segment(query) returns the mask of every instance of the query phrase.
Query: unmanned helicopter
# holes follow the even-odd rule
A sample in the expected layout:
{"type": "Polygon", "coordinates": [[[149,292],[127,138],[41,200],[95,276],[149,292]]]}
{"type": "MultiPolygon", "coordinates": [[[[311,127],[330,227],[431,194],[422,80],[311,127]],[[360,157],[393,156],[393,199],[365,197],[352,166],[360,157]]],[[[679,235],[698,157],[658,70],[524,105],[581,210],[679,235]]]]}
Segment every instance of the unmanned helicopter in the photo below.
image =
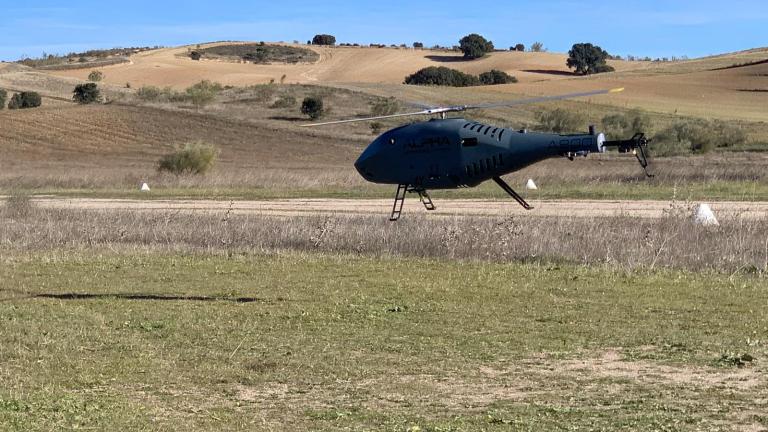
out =
{"type": "Polygon", "coordinates": [[[462,118],[446,118],[447,113],[478,109],[497,108],[621,92],[624,88],[619,88],[486,104],[433,107],[422,106],[422,111],[302,125],[309,127],[411,116],[436,115],[440,117],[405,125],[386,131],[369,144],[353,165],[368,182],[398,185],[390,221],[399,220],[406,193],[417,193],[428,212],[436,209],[427,190],[474,187],[488,180],[493,180],[525,209],[532,210],[531,206],[500,177],[546,159],[563,156],[572,160],[577,156],[586,156],[590,153],[603,153],[609,147],[616,147],[620,153],[633,152],[648,178],[653,176],[648,173],[647,145],[649,141],[642,132],[626,140],[607,141],[603,133],[597,133],[593,125],[586,134],[566,134],[538,133],[493,126],[462,118]]]}

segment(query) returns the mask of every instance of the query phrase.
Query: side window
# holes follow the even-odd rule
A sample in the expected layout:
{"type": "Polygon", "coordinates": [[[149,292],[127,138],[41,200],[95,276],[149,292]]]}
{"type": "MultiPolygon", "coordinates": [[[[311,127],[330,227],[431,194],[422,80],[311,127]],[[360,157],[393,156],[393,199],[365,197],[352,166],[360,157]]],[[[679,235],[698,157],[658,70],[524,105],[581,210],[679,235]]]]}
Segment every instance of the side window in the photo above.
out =
{"type": "Polygon", "coordinates": [[[582,146],[583,146],[587,147],[592,145],[593,141],[593,139],[591,138],[585,138],[583,139],[582,140],[582,146]]]}
{"type": "Polygon", "coordinates": [[[472,147],[477,146],[478,142],[478,138],[466,138],[462,139],[461,143],[463,147],[472,147]]]}
{"type": "Polygon", "coordinates": [[[572,147],[579,147],[581,140],[579,139],[573,139],[571,142],[572,147]]]}

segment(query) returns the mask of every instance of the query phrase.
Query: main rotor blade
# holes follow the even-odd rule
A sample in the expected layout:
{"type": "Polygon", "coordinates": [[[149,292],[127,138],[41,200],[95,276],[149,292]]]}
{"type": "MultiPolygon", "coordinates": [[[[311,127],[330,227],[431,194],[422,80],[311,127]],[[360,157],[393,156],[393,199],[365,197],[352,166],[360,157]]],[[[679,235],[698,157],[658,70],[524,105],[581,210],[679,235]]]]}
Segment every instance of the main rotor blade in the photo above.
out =
{"type": "Polygon", "coordinates": [[[319,123],[301,125],[301,127],[310,127],[337,124],[357,122],[376,120],[419,115],[429,115],[455,111],[461,111],[466,107],[460,106],[454,107],[441,107],[423,110],[422,111],[379,116],[343,120],[319,123]]]}
{"type": "Polygon", "coordinates": [[[380,116],[342,120],[301,125],[301,127],[310,127],[357,122],[412,116],[423,115],[429,115],[453,112],[459,112],[471,109],[478,109],[502,107],[506,107],[550,101],[559,100],[621,92],[625,88],[618,88],[614,89],[606,89],[587,92],[574,93],[552,96],[548,96],[530,99],[523,99],[511,101],[473,105],[461,105],[445,107],[438,107],[426,109],[421,111],[380,116]]]}
{"type": "Polygon", "coordinates": [[[568,94],[541,97],[529,99],[523,99],[503,102],[482,104],[466,106],[465,109],[478,109],[502,107],[506,107],[544,102],[549,101],[569,99],[583,97],[621,92],[625,88],[616,88],[614,89],[605,89],[587,92],[572,93],[568,94]]]}
{"type": "Polygon", "coordinates": [[[429,114],[428,110],[423,111],[390,115],[361,118],[343,120],[327,122],[309,124],[299,125],[302,127],[310,127],[327,125],[347,123],[367,121],[400,117],[409,116],[421,115],[425,114],[429,114]]]}

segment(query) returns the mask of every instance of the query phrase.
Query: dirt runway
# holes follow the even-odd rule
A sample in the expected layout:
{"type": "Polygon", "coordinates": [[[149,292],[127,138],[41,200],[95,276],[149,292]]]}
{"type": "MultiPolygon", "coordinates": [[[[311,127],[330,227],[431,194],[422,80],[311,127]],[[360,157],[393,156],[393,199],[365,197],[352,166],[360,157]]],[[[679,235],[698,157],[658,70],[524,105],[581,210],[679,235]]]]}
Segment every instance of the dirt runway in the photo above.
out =
{"type": "MultiPolygon", "coordinates": [[[[215,212],[239,214],[257,214],[279,216],[316,215],[378,215],[388,217],[392,209],[392,199],[289,199],[254,201],[182,200],[142,200],[120,199],[64,198],[46,198],[34,199],[37,204],[46,208],[96,210],[215,212]]],[[[581,218],[616,217],[624,216],[648,218],[662,217],[672,211],[693,214],[693,207],[698,203],[687,203],[664,201],[569,200],[536,200],[530,202],[535,208],[528,212],[511,200],[441,199],[434,201],[438,209],[428,214],[436,216],[460,216],[501,217],[510,215],[574,217],[581,218]]],[[[725,216],[751,219],[768,218],[768,202],[729,201],[709,203],[717,217],[725,216]]],[[[405,200],[403,217],[427,212],[417,198],[410,197],[405,200]]]]}

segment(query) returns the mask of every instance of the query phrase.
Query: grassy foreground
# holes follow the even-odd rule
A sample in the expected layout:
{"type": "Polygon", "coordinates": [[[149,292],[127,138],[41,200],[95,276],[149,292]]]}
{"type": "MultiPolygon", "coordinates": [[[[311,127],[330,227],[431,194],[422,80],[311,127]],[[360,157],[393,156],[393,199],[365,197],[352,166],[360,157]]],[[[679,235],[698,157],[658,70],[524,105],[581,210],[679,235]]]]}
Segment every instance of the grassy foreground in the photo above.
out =
{"type": "Polygon", "coordinates": [[[507,430],[759,430],[768,426],[768,383],[765,366],[768,319],[764,279],[666,271],[645,273],[619,271],[603,267],[475,263],[418,259],[382,259],[313,254],[215,256],[165,252],[87,253],[60,251],[6,252],[0,253],[0,430],[41,430],[86,428],[106,430],[386,430],[398,431],[507,430]]]}

